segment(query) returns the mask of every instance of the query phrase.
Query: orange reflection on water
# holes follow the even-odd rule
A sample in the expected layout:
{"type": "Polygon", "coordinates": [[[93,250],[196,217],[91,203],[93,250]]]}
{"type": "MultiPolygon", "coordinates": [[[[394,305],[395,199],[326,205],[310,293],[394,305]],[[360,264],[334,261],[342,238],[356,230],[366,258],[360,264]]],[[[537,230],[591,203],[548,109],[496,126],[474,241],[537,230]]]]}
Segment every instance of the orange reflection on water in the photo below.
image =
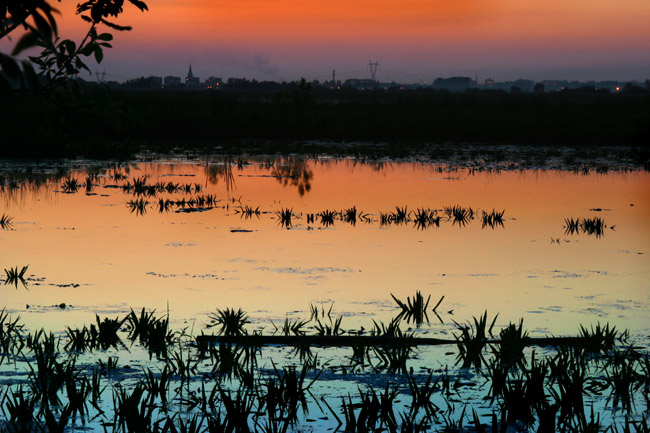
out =
{"type": "Polygon", "coordinates": [[[432,297],[432,305],[444,294],[440,310],[446,325],[430,323],[430,332],[448,332],[451,320],[463,321],[488,309],[506,323],[524,317],[525,324],[535,333],[575,334],[579,323],[609,322],[638,331],[648,327],[650,229],[648,225],[650,188],[649,174],[639,172],[583,175],[557,171],[533,171],[468,174],[467,170],[440,171],[430,164],[404,163],[363,164],[350,160],[279,159],[274,162],[228,167],[220,161],[141,163],[131,166],[129,180],[147,174],[149,182],[199,183],[202,191],[189,193],[162,193],[150,198],[145,215],[132,214],[126,202],[140,198],[107,185],[121,185],[108,177],[108,171],[97,180],[96,195],[61,193],[60,182],[43,190],[27,191],[3,192],[4,204],[0,212],[14,216],[14,231],[0,230],[0,263],[3,267],[29,265],[29,290],[3,286],[3,304],[31,325],[58,328],[92,322],[95,313],[113,316],[144,307],[170,312],[176,324],[194,323],[199,330],[216,308],[235,307],[247,310],[258,326],[270,327],[269,317],[277,322],[288,312],[307,318],[310,303],[334,303],[334,312],[346,314],[347,327],[372,325],[371,319],[388,320],[398,311],[390,295],[403,299],[419,290],[432,297]],[[439,226],[420,231],[413,224],[380,226],[380,214],[393,212],[396,206],[434,209],[441,218],[439,226]],[[192,213],[158,212],[157,203],[160,198],[177,200],[209,194],[219,198],[216,208],[192,213]],[[317,221],[307,224],[307,215],[329,210],[340,211],[353,206],[369,217],[353,226],[336,217],[333,226],[325,228],[317,221]],[[604,218],[607,227],[602,237],[564,233],[564,218],[604,218]],[[463,227],[448,220],[442,208],[456,204],[474,209],[478,216],[463,227]],[[505,210],[503,227],[482,227],[480,213],[494,209],[505,210]],[[290,207],[295,215],[291,230],[281,227],[274,212],[290,207]],[[260,207],[262,214],[247,219],[237,212],[240,206],[260,207]],[[63,302],[72,307],[62,310],[52,307],[63,302]]]}

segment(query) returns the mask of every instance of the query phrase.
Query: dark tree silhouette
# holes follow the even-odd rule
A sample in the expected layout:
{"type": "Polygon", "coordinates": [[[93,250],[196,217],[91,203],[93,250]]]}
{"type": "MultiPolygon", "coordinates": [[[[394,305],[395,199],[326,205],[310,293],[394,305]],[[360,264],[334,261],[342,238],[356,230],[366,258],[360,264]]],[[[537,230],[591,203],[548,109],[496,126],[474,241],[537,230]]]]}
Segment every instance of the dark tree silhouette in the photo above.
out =
{"type": "MultiPolygon", "coordinates": [[[[0,74],[0,90],[10,88],[10,81],[19,81],[22,88],[38,89],[46,93],[56,89],[69,87],[72,82],[71,78],[83,70],[91,71],[85,63],[85,57],[93,56],[98,63],[103,60],[103,48],[110,48],[113,37],[110,33],[98,31],[100,25],[119,31],[129,31],[131,27],[118,24],[114,21],[123,11],[125,0],[88,0],[77,5],[76,13],[90,25],[85,37],[78,44],[69,39],[61,39],[58,35],[58,30],[54,14],[58,12],[47,0],[0,0],[0,40],[21,27],[25,32],[15,45],[11,55],[0,53],[0,66],[3,70],[0,74]],[[33,47],[42,47],[40,55],[29,57],[29,61],[18,62],[14,57],[25,50],[33,47]]],[[[139,0],[127,0],[141,11],[148,10],[147,4],[139,0]]]]}

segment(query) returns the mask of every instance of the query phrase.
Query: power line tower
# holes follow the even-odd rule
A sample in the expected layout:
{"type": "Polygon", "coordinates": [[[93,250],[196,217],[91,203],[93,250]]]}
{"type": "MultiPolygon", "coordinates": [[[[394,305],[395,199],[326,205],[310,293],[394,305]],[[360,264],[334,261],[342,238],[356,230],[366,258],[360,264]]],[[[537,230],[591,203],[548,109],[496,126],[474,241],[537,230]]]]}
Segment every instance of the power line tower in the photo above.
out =
{"type": "Polygon", "coordinates": [[[371,77],[373,82],[376,82],[376,74],[379,64],[378,59],[375,63],[372,62],[370,60],[368,64],[371,75],[371,77]]]}
{"type": "Polygon", "coordinates": [[[106,71],[100,72],[96,69],[95,74],[96,72],[96,80],[98,84],[104,84],[105,81],[106,71]]]}

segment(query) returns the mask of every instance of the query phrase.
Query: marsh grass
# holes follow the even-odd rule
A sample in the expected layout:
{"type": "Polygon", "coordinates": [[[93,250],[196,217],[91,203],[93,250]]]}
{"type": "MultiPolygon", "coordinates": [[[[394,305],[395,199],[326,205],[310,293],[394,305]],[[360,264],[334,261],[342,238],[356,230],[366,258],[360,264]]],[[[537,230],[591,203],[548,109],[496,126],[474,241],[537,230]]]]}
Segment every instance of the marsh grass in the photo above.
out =
{"type": "Polygon", "coordinates": [[[261,212],[258,205],[255,209],[250,206],[246,205],[243,206],[239,206],[241,207],[235,209],[235,213],[240,214],[242,218],[247,219],[249,219],[255,216],[259,218],[261,212]]]}
{"type": "Polygon", "coordinates": [[[418,229],[423,230],[433,226],[439,227],[440,221],[440,216],[437,216],[437,211],[429,209],[422,208],[418,208],[414,213],[413,221],[414,223],[414,227],[418,229]]]}
{"type": "Polygon", "coordinates": [[[6,358],[14,357],[21,353],[22,350],[25,345],[23,334],[24,334],[24,326],[20,322],[20,316],[12,319],[6,311],[4,307],[0,311],[0,366],[6,358]]]}
{"type": "MultiPolygon", "coordinates": [[[[465,386],[475,372],[459,371],[450,376],[446,368],[417,374],[409,367],[413,334],[402,332],[399,318],[387,324],[374,322],[373,336],[398,338],[391,344],[375,343],[353,346],[352,366],[335,365],[328,374],[372,374],[371,387],[360,386],[358,395],[347,395],[336,413],[324,397],[317,398],[311,393],[327,365],[319,360],[319,352],[303,356],[299,350],[312,351],[308,345],[293,352],[288,364],[281,367],[272,360],[273,371],[256,363],[262,348],[255,339],[199,347],[185,331],[174,333],[168,357],[154,361],[161,367],[143,368],[140,373],[129,367],[130,359],[118,368],[115,349],[127,349],[120,345],[94,345],[92,359],[99,359],[100,368],[81,360],[83,355],[72,349],[78,336],[58,336],[41,330],[25,335],[19,320],[13,320],[2,310],[0,314],[0,355],[27,368],[26,379],[0,387],[0,413],[5,431],[67,431],[71,429],[96,429],[100,424],[113,431],[173,432],[178,431],[286,432],[309,429],[309,411],[322,401],[342,427],[355,431],[490,431],[480,420],[492,419],[492,431],[537,431],[541,433],[601,431],[647,432],[647,425],[636,416],[635,396],[648,396],[650,357],[631,346],[620,346],[624,340],[614,328],[604,324],[582,329],[578,338],[545,341],[528,337],[521,321],[502,328],[498,339],[486,341],[493,331],[486,313],[462,326],[477,345],[490,345],[492,355],[478,374],[491,382],[487,396],[481,389],[465,386]],[[601,421],[591,401],[603,395],[598,404],[604,412],[622,410],[634,420],[619,426],[601,421]],[[545,356],[539,360],[535,351],[525,359],[522,354],[524,344],[556,344],[544,350],[545,356]],[[598,343],[587,349],[591,334],[613,345],[598,343]]],[[[127,331],[131,340],[138,341],[169,316],[156,317],[155,312],[143,310],[137,314],[132,310],[126,319],[111,319],[105,329],[101,318],[78,334],[100,341],[99,334],[127,331]]],[[[310,322],[333,323],[332,306],[311,306],[310,322]]],[[[308,322],[295,328],[294,321],[285,321],[285,335],[303,335],[308,322]]],[[[318,382],[327,389],[329,382],[318,382]]]]}
{"type": "Polygon", "coordinates": [[[142,198],[134,200],[130,200],[127,202],[127,206],[130,210],[130,213],[134,213],[139,216],[145,215],[147,211],[147,207],[150,203],[142,198]]]}
{"type": "Polygon", "coordinates": [[[321,225],[325,227],[330,227],[334,225],[335,217],[338,213],[332,210],[325,210],[317,214],[320,218],[321,225]]]}
{"type": "Polygon", "coordinates": [[[70,176],[67,176],[64,180],[62,186],[61,184],[61,189],[62,187],[64,193],[73,194],[71,193],[76,193],[82,185],[81,182],[77,179],[70,176]]]}
{"type": "Polygon", "coordinates": [[[23,285],[23,287],[27,288],[27,283],[25,279],[25,275],[29,265],[27,265],[22,267],[19,271],[18,267],[12,268],[4,269],[6,275],[4,285],[14,285],[17,289],[19,283],[23,285]]]}
{"type": "Polygon", "coordinates": [[[398,319],[405,318],[408,324],[412,321],[418,326],[419,326],[426,321],[428,324],[429,320],[427,310],[431,296],[430,294],[425,301],[419,289],[413,297],[407,297],[407,302],[405,303],[398,299],[391,293],[391,296],[402,310],[398,316],[398,319]]]}
{"type": "Polygon", "coordinates": [[[604,234],[604,230],[606,226],[603,219],[599,217],[592,218],[583,218],[580,224],[580,228],[583,233],[590,235],[595,235],[596,237],[600,237],[604,234]]]}
{"type": "Polygon", "coordinates": [[[615,326],[610,326],[609,323],[602,325],[598,322],[595,328],[592,326],[588,329],[581,325],[580,324],[579,335],[581,338],[582,346],[587,352],[594,353],[601,353],[605,354],[614,348],[617,339],[623,341],[627,338],[627,334],[618,332],[615,326]]]}
{"type": "Polygon", "coordinates": [[[457,356],[457,364],[462,363],[461,368],[468,368],[473,365],[477,370],[485,363],[485,359],[483,355],[483,351],[487,344],[487,336],[492,334],[492,330],[498,316],[496,314],[488,329],[487,314],[486,310],[483,315],[478,318],[473,318],[474,323],[468,322],[468,324],[461,324],[454,322],[461,331],[461,335],[454,334],[459,352],[457,356]]]}
{"type": "Polygon", "coordinates": [[[397,224],[397,225],[406,223],[410,221],[410,213],[407,206],[402,207],[396,206],[395,209],[391,215],[391,220],[392,218],[393,223],[397,224]]]}
{"type": "Polygon", "coordinates": [[[504,227],[503,216],[506,210],[497,211],[493,209],[490,213],[482,211],[482,228],[489,227],[494,230],[497,226],[504,227]]]}
{"type": "Polygon", "coordinates": [[[293,209],[288,208],[284,208],[279,211],[275,212],[278,219],[278,223],[284,228],[291,228],[292,226],[293,209]]]}
{"type": "Polygon", "coordinates": [[[298,336],[302,336],[306,334],[306,330],[305,328],[309,321],[302,320],[298,319],[292,320],[287,315],[283,323],[280,327],[276,326],[272,320],[271,323],[274,328],[274,332],[280,332],[281,335],[288,336],[293,335],[298,336]]]}
{"type": "Polygon", "coordinates": [[[11,230],[13,227],[13,217],[3,213],[0,217],[0,229],[7,230],[11,230]]]}
{"type": "Polygon", "coordinates": [[[247,334],[245,327],[249,322],[247,315],[243,310],[239,309],[236,311],[230,308],[218,309],[216,313],[210,313],[209,316],[211,323],[207,327],[209,328],[218,326],[219,328],[218,333],[227,336],[241,336],[247,334]]]}
{"type": "Polygon", "coordinates": [[[155,310],[147,312],[143,307],[139,316],[132,310],[126,317],[126,329],[129,333],[128,338],[132,341],[138,340],[149,351],[150,355],[153,354],[159,357],[167,358],[168,352],[168,348],[172,345],[175,334],[169,327],[169,313],[163,317],[155,317],[155,310]]]}
{"type": "Polygon", "coordinates": [[[452,221],[452,225],[458,225],[459,227],[463,227],[473,220],[475,215],[475,211],[470,207],[465,208],[465,207],[458,205],[454,205],[452,206],[444,206],[443,211],[446,215],[448,220],[452,221]]]}
{"type": "Polygon", "coordinates": [[[576,218],[578,219],[570,218],[565,218],[565,222],[564,227],[566,235],[570,235],[582,233],[582,234],[593,235],[598,238],[602,237],[604,235],[606,227],[604,220],[598,216],[593,218],[576,218]]]}

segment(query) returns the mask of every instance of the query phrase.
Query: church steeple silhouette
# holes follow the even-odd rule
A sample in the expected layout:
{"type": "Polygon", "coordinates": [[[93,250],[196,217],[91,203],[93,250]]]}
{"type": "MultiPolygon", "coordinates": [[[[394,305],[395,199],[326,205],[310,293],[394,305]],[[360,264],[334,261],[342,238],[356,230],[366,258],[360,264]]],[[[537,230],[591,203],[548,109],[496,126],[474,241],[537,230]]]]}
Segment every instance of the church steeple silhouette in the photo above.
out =
{"type": "Polygon", "coordinates": [[[191,61],[189,65],[189,70],[187,76],[189,78],[193,78],[192,68],[191,61]]]}

